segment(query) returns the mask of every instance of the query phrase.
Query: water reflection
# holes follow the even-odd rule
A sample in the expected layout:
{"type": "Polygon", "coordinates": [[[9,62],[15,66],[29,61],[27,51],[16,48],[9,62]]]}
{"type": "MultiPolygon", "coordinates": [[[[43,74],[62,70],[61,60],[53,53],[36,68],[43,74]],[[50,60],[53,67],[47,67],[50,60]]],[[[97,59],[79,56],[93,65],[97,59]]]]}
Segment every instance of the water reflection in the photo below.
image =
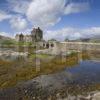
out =
{"type": "MultiPolygon", "coordinates": [[[[34,48],[26,48],[19,47],[15,48],[0,48],[0,53],[1,51],[0,58],[0,88],[5,88],[12,87],[21,82],[26,82],[22,84],[22,87],[21,92],[24,91],[21,95],[23,96],[25,92],[26,91],[27,91],[27,95],[31,95],[39,96],[42,92],[42,95],[46,94],[55,93],[55,91],[63,91],[63,93],[66,93],[66,91],[71,93],[73,92],[77,93],[77,91],[79,92],[88,88],[84,88],[83,86],[87,86],[95,84],[100,84],[100,51],[81,51],[75,52],[69,55],[63,56],[65,55],[54,56],[48,55],[34,54],[34,48]]],[[[9,89],[5,92],[10,96],[14,96],[12,91],[10,94],[9,89]]],[[[18,92],[18,95],[15,96],[17,97],[20,97],[18,96],[20,93],[15,89],[14,91],[16,95],[16,91],[18,92]]]]}
{"type": "MultiPolygon", "coordinates": [[[[77,65],[86,60],[97,62],[100,62],[100,51],[78,51],[74,51],[78,53],[76,53],[73,55],[74,54],[69,55],[73,57],[75,56],[75,58],[71,59],[68,58],[68,54],[67,56],[62,55],[56,56],[52,56],[42,55],[34,54],[34,48],[22,47],[18,47],[20,46],[13,48],[0,48],[0,59],[4,61],[19,62],[27,62],[27,66],[29,62],[30,64],[30,60],[32,63],[33,61],[36,68],[36,72],[40,71],[41,67],[41,63],[45,62],[46,63],[51,63],[54,61],[58,61],[59,63],[60,64],[69,66],[73,66],[77,65]]],[[[53,62],[55,63],[57,63],[57,62],[53,62]]]]}
{"type": "Polygon", "coordinates": [[[89,84],[100,83],[100,66],[99,68],[100,62],[88,61],[83,61],[85,62],[81,62],[79,65],[72,67],[74,68],[66,68],[66,71],[72,73],[72,75],[76,76],[75,78],[74,76],[73,83],[76,84],[89,84]]]}
{"type": "Polygon", "coordinates": [[[60,89],[65,86],[68,85],[77,85],[75,86],[80,85],[80,86],[83,85],[87,85],[100,83],[100,66],[99,68],[100,63],[97,63],[89,61],[84,61],[86,62],[81,62],[79,65],[72,68],[65,68],[63,71],[52,74],[46,75],[42,75],[38,77],[37,77],[31,81],[27,82],[30,83],[34,81],[37,82],[44,88],[46,88],[46,87],[54,89],[60,89]],[[53,86],[51,87],[48,86],[53,86]]]}
{"type": "Polygon", "coordinates": [[[77,58],[75,59],[68,59],[68,57],[63,55],[58,56],[46,57],[48,58],[44,57],[40,56],[42,55],[34,54],[34,48],[21,47],[17,46],[19,47],[11,48],[0,48],[0,59],[6,61],[16,61],[14,62],[29,61],[30,59],[31,58],[33,59],[31,59],[33,62],[35,62],[36,70],[36,71],[40,71],[40,67],[42,62],[44,61],[46,62],[50,62],[50,60],[52,64],[52,59],[58,60],[57,59],[59,58],[60,60],[59,61],[66,64],[67,65],[72,61],[70,60],[73,60],[73,64],[71,65],[69,64],[69,66],[72,66],[79,64],[85,60],[88,60],[96,62],[100,62],[100,51],[78,51],[77,54],[71,56],[75,56],[77,58]]]}
{"type": "Polygon", "coordinates": [[[19,50],[16,46],[16,48],[0,48],[0,58],[1,60],[10,61],[14,61],[19,59],[19,60],[23,59],[27,59],[28,57],[28,52],[29,54],[28,48],[24,48],[23,50],[23,48],[19,48],[19,50]]]}

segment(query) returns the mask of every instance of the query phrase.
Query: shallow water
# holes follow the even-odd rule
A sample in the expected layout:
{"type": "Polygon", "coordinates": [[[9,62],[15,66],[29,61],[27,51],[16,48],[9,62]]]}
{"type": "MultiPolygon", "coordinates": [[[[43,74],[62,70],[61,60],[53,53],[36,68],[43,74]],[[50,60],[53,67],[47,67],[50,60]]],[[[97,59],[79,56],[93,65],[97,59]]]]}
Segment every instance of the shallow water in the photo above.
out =
{"type": "Polygon", "coordinates": [[[76,83],[83,84],[89,83],[87,84],[91,83],[89,84],[94,83],[100,83],[100,62],[91,61],[87,60],[88,61],[83,61],[81,62],[77,65],[72,68],[66,68],[66,72],[70,72],[71,74],[75,76],[74,79],[75,84],[76,83]]]}
{"type": "MultiPolygon", "coordinates": [[[[8,99],[9,95],[10,96],[13,98],[18,97],[18,98],[26,96],[24,92],[27,91],[27,97],[28,95],[30,99],[32,95],[33,96],[40,96],[40,95],[44,97],[49,95],[55,94],[55,90],[56,92],[56,93],[60,91],[64,93],[67,91],[70,93],[74,92],[75,93],[82,93],[79,91],[85,92],[89,89],[84,87],[87,86],[89,87],[91,85],[93,86],[100,83],[100,52],[98,51],[92,51],[94,52],[89,51],[85,51],[85,53],[81,52],[81,54],[77,53],[79,54],[74,55],[77,59],[69,59],[68,57],[63,57],[61,56],[59,61],[64,62],[66,63],[61,65],[61,62],[60,64],[61,66],[66,66],[60,69],[59,68],[59,63],[56,65],[56,69],[52,69],[52,67],[55,67],[55,66],[53,66],[48,69],[48,64],[50,64],[46,62],[48,58],[43,57],[43,58],[47,65],[44,69],[41,70],[42,65],[40,64],[42,59],[42,58],[40,59],[38,58],[37,62],[39,62],[40,66],[38,66],[39,68],[37,68],[39,72],[37,74],[34,78],[29,79],[24,82],[23,79],[24,76],[23,75],[22,71],[25,69],[25,73],[23,74],[27,75],[25,77],[27,77],[31,71],[32,70],[31,68],[27,74],[26,73],[28,66],[30,66],[29,68],[33,67],[34,61],[32,58],[30,63],[30,56],[27,57],[27,59],[24,57],[20,57],[18,56],[14,58],[12,57],[1,57],[0,59],[4,61],[16,62],[18,64],[13,63],[12,65],[7,65],[5,63],[1,63],[0,65],[1,71],[0,69],[0,77],[4,82],[3,87],[5,84],[6,80],[7,79],[1,78],[4,77],[10,76],[11,77],[11,79],[15,79],[16,77],[13,78],[11,76],[14,76],[17,71],[20,72],[22,76],[19,77],[17,76],[17,81],[22,81],[18,83],[16,87],[12,87],[8,89],[0,90],[0,95],[2,94],[6,94],[8,99]],[[67,60],[68,61],[72,60],[72,63],[74,64],[66,64],[69,62],[66,62],[67,60]],[[8,66],[12,66],[11,69],[8,70],[8,66]],[[3,71],[3,66],[6,68],[6,66],[7,66],[7,69],[5,69],[3,71]],[[51,70],[55,70],[57,70],[52,72],[51,70]],[[22,95],[19,96],[19,93],[20,94],[22,95]],[[85,56],[82,55],[86,54],[85,55],[85,56]],[[1,74],[2,71],[3,74],[1,74]],[[28,59],[28,63],[27,61],[28,59]],[[58,69],[57,68],[58,65],[58,69]],[[5,71],[7,70],[7,72],[5,71]],[[10,59],[11,58],[13,59],[10,59]],[[20,69],[21,68],[23,69],[20,69]],[[53,73],[50,73],[51,72],[53,73]]],[[[52,59],[56,61],[57,58],[58,60],[58,57],[51,57],[50,59],[49,57],[50,63],[52,63],[52,59]]],[[[5,48],[1,50],[12,50],[17,51],[15,48],[11,49],[5,48]]],[[[24,49],[19,51],[21,52],[25,52],[28,50],[24,49]]],[[[97,87],[93,90],[99,90],[100,84],[99,86],[99,87],[97,87]]],[[[27,51],[30,53],[31,50],[31,54],[32,53],[32,49],[27,51]]],[[[7,81],[10,79],[9,77],[7,80],[7,81]]],[[[3,100],[7,100],[5,99],[3,98],[3,100]]],[[[11,81],[8,82],[12,82],[12,80],[11,81]]],[[[14,99],[17,100],[19,99],[14,99]]],[[[38,65],[38,63],[36,64],[38,65]]],[[[30,100],[29,98],[28,100],[30,100]]],[[[42,100],[44,100],[43,98],[42,100]]],[[[2,84],[1,85],[2,87],[2,84]]]]}
{"type": "MultiPolygon", "coordinates": [[[[65,65],[64,73],[70,73],[73,77],[74,75],[74,80],[73,78],[74,83],[78,83],[77,82],[80,84],[91,83],[95,83],[96,81],[96,83],[100,82],[100,76],[99,78],[100,74],[100,52],[95,53],[97,52],[96,51],[90,52],[91,51],[87,51],[85,52],[86,56],[85,59],[83,56],[82,58],[82,53],[80,57],[79,54],[75,55],[76,57],[77,55],[77,60],[73,62],[75,63],[73,65],[69,65],[69,67],[66,67],[65,65]]],[[[31,57],[27,56],[27,57],[23,55],[24,56],[12,55],[14,56],[10,55],[8,56],[4,55],[2,56],[0,56],[0,59],[4,61],[9,61],[18,63],[16,62],[24,62],[22,61],[26,62],[23,60],[30,60],[29,58],[31,57]]],[[[0,48],[0,51],[9,51],[20,52],[24,52],[22,53],[27,52],[31,53],[33,52],[33,48],[25,48],[20,47],[16,48],[0,48]]],[[[60,57],[60,60],[63,61],[68,58],[63,57],[60,57]]],[[[41,60],[35,58],[36,63],[41,60]]],[[[31,63],[29,62],[25,63],[28,65],[28,63],[31,63]]],[[[47,59],[49,58],[45,59],[45,62],[47,59]]],[[[22,64],[24,63],[20,63],[18,64],[22,64]]],[[[57,56],[55,59],[56,61],[57,56]]],[[[38,62],[41,63],[43,62],[38,62]]],[[[40,65],[39,67],[41,67],[40,65]]],[[[33,61],[34,63],[34,60],[33,61]]],[[[52,61],[51,62],[52,64],[52,61]]]]}

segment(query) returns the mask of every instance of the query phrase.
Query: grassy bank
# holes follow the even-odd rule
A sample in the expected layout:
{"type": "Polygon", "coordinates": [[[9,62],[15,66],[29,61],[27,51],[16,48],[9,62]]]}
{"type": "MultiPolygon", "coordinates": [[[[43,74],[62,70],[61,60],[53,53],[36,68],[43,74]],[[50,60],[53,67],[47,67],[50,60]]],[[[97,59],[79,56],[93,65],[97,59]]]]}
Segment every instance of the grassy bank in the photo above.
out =
{"type": "Polygon", "coordinates": [[[9,47],[22,46],[22,47],[25,46],[32,46],[34,44],[31,42],[18,42],[13,39],[8,39],[10,40],[4,40],[0,41],[0,45],[3,47],[9,47]]]}

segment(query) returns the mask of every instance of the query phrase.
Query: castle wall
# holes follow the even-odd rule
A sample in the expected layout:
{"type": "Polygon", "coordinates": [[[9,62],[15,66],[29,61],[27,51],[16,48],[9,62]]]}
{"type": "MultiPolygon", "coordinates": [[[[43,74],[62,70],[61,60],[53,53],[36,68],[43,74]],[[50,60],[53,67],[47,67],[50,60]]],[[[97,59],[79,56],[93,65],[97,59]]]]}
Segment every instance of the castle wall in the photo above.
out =
{"type": "Polygon", "coordinates": [[[30,35],[24,35],[21,33],[22,34],[17,34],[15,37],[16,41],[21,42],[38,42],[42,40],[43,40],[43,34],[42,30],[38,27],[39,28],[33,28],[33,30],[32,30],[30,35]]]}
{"type": "Polygon", "coordinates": [[[15,38],[18,43],[19,40],[19,35],[16,35],[15,38]]]}
{"type": "Polygon", "coordinates": [[[24,41],[27,42],[32,42],[32,38],[31,35],[27,35],[29,36],[24,36],[24,41]]]}

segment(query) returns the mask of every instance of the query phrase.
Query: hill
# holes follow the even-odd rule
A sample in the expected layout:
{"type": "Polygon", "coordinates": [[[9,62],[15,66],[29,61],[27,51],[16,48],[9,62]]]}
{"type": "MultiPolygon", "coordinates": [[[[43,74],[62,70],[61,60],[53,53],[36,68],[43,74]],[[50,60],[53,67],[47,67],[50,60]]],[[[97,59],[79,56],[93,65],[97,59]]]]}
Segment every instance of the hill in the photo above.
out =
{"type": "Polygon", "coordinates": [[[12,39],[12,38],[0,35],[0,45],[10,45],[14,44],[14,39],[12,39]]]}
{"type": "Polygon", "coordinates": [[[7,36],[0,35],[0,41],[3,40],[10,40],[12,38],[9,37],[5,37],[7,36]]]}

